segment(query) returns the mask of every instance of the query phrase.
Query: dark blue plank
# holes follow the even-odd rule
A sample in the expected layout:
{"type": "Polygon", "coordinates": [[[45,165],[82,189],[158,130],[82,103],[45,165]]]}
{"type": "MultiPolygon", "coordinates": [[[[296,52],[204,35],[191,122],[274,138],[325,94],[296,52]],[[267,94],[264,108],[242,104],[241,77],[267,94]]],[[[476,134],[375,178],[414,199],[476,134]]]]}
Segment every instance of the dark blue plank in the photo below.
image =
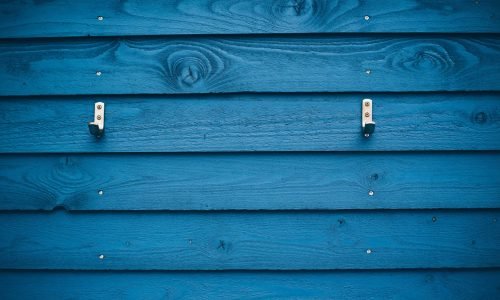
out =
{"type": "Polygon", "coordinates": [[[147,1],[129,0],[110,0],[104,1],[92,0],[67,2],[62,0],[40,1],[1,1],[0,37],[39,37],[132,35],[193,34],[283,33],[338,32],[500,32],[500,19],[495,13],[500,10],[500,2],[493,0],[448,0],[435,2],[410,0],[372,1],[345,0],[341,1],[317,0],[294,1],[248,0],[147,1]]]}
{"type": "Polygon", "coordinates": [[[185,152],[230,151],[324,151],[401,150],[500,150],[500,101],[498,93],[406,94],[253,94],[156,97],[145,96],[131,97],[49,97],[15,98],[7,97],[0,99],[0,152],[7,153],[32,152],[185,152]],[[361,134],[361,104],[364,97],[372,97],[374,109],[373,114],[377,126],[374,134],[368,139],[361,134]],[[105,134],[100,140],[89,134],[87,123],[94,118],[94,100],[106,103],[105,134]]]}
{"type": "Polygon", "coordinates": [[[112,272],[78,272],[52,271],[48,272],[28,271],[0,271],[0,295],[3,300],[16,299],[194,299],[378,299],[436,299],[445,300],[496,299],[500,289],[500,270],[474,269],[473,270],[415,271],[351,271],[329,272],[112,272]]]}
{"type": "Polygon", "coordinates": [[[197,270],[248,269],[257,270],[278,269],[282,270],[429,268],[500,267],[498,256],[500,249],[500,210],[449,211],[437,210],[418,211],[286,212],[149,212],[69,213],[62,211],[47,213],[0,213],[0,268],[11,269],[74,269],[197,270]]]}
{"type": "Polygon", "coordinates": [[[148,94],[181,93],[272,92],[425,91],[499,90],[500,70],[500,39],[496,36],[457,36],[441,35],[421,36],[367,35],[363,36],[304,36],[284,37],[170,38],[128,38],[35,40],[3,41],[0,45],[0,95],[148,94]]]}
{"type": "Polygon", "coordinates": [[[63,208],[69,210],[201,210],[258,209],[273,210],[294,209],[375,209],[456,208],[500,208],[500,168],[491,166],[500,166],[500,153],[336,153],[287,154],[283,153],[237,154],[185,154],[155,155],[149,154],[91,155],[0,155],[0,210],[29,210],[63,208]]]}

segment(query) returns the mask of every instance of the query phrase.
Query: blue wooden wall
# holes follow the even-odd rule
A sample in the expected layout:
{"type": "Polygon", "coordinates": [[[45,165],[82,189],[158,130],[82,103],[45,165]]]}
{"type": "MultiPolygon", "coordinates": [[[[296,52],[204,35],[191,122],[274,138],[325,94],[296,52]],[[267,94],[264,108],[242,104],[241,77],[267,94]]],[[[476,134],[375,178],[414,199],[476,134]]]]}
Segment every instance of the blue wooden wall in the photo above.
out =
{"type": "Polygon", "coordinates": [[[14,1],[0,1],[0,299],[380,299],[500,299],[500,2],[495,0],[387,1],[272,0],[52,1],[14,1]],[[377,129],[368,139],[361,134],[361,99],[372,98],[377,129]],[[106,103],[105,135],[97,140],[87,129],[96,101],[106,103]]]}

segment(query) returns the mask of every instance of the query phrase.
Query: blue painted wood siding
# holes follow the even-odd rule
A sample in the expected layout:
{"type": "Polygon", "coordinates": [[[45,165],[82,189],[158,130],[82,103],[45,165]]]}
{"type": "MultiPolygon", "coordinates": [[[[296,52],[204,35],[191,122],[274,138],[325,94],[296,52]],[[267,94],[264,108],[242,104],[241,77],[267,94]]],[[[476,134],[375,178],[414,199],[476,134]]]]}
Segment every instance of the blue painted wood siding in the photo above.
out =
{"type": "Polygon", "coordinates": [[[494,0],[394,1],[261,0],[69,1],[0,1],[0,299],[289,299],[500,299],[500,2],[494,0]],[[106,103],[105,135],[99,140],[89,134],[87,126],[97,100],[106,103]],[[361,133],[361,100],[372,98],[376,131],[367,139],[361,133]]]}

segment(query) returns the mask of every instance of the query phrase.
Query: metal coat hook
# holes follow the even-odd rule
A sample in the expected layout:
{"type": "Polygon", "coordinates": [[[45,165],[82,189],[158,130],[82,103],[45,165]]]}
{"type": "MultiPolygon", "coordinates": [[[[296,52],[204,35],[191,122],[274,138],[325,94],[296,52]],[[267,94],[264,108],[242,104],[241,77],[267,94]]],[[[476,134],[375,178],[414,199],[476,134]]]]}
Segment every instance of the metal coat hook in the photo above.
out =
{"type": "Polygon", "coordinates": [[[104,103],[102,102],[97,102],[95,103],[94,116],[94,121],[88,123],[89,130],[91,134],[99,138],[104,134],[104,103]]]}
{"type": "Polygon", "coordinates": [[[362,129],[365,137],[368,137],[374,132],[375,128],[375,122],[373,121],[372,104],[372,100],[370,99],[363,99],[362,106],[362,129]]]}

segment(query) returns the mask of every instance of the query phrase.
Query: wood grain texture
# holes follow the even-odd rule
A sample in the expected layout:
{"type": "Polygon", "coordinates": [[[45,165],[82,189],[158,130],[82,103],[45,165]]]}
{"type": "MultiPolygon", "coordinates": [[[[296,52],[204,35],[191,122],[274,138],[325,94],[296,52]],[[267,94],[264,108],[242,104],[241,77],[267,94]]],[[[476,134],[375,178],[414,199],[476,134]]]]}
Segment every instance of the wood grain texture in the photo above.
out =
{"type": "Polygon", "coordinates": [[[363,92],[386,91],[474,91],[499,90],[500,70],[500,39],[496,36],[416,36],[373,35],[369,36],[348,36],[240,37],[214,38],[203,37],[165,38],[129,38],[34,40],[0,41],[0,95],[64,95],[87,94],[156,94],[245,92],[336,92],[359,91],[363,92]]]}
{"type": "Polygon", "coordinates": [[[61,207],[67,210],[221,210],[348,209],[478,208],[500,208],[500,168],[493,166],[500,166],[500,153],[377,153],[243,154],[202,154],[146,155],[138,154],[104,155],[0,155],[0,210],[50,210],[61,207]],[[369,191],[375,192],[371,197],[369,191]]]}
{"type": "Polygon", "coordinates": [[[195,152],[218,151],[359,151],[390,150],[500,150],[500,98],[498,93],[487,93],[475,94],[443,93],[439,94],[302,94],[232,95],[156,97],[141,96],[135,97],[92,97],[4,98],[0,100],[0,153],[40,152],[195,152]],[[370,138],[365,138],[361,131],[361,108],[362,98],[370,96],[374,102],[374,119],[377,124],[375,132],[370,138]],[[87,122],[94,119],[94,100],[106,103],[105,136],[98,140],[88,132],[87,122]]]}
{"type": "Polygon", "coordinates": [[[1,296],[3,300],[18,299],[54,299],[54,294],[59,299],[146,299],[323,299],[429,299],[452,300],[489,299],[496,299],[500,290],[500,270],[476,269],[472,270],[418,271],[360,271],[298,272],[180,272],[151,272],[53,271],[49,272],[37,271],[0,271],[1,296]]]}
{"type": "Polygon", "coordinates": [[[0,37],[52,37],[75,36],[141,35],[186,34],[235,34],[258,33],[314,33],[337,32],[499,32],[500,20],[498,13],[500,6],[499,2],[494,0],[471,1],[467,0],[426,1],[410,0],[369,1],[291,0],[235,0],[159,1],[119,0],[103,1],[93,0],[68,2],[61,0],[50,1],[0,1],[0,37]],[[368,21],[363,16],[369,16],[368,21]],[[104,17],[99,21],[98,16],[104,17]]]}
{"type": "Polygon", "coordinates": [[[179,212],[69,213],[62,211],[47,213],[0,213],[0,269],[106,269],[121,270],[125,269],[144,270],[152,269],[165,270],[220,270],[224,269],[253,270],[274,269],[278,270],[436,268],[500,267],[498,256],[500,249],[500,210],[484,210],[454,211],[429,210],[425,211],[319,212],[195,212],[183,213],[179,212]]]}

